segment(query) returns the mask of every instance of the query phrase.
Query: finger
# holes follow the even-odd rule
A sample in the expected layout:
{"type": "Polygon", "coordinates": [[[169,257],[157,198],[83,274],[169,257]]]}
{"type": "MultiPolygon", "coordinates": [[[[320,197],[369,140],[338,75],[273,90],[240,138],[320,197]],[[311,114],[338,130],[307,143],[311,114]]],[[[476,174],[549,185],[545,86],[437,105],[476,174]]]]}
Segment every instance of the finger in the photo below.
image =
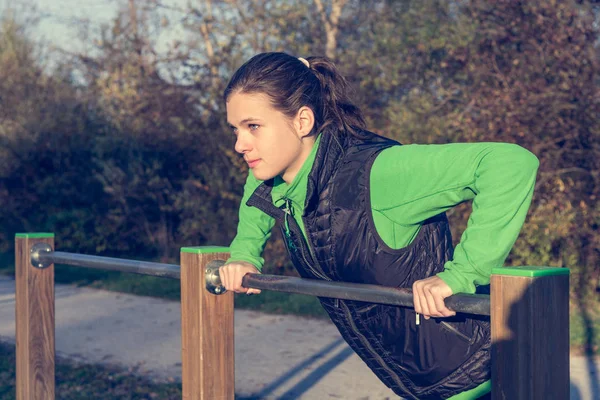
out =
{"type": "Polygon", "coordinates": [[[429,306],[426,295],[422,286],[422,285],[418,284],[420,285],[416,285],[417,291],[418,301],[420,305],[421,310],[421,314],[425,316],[425,319],[429,319],[430,311],[429,306]]]}
{"type": "Polygon", "coordinates": [[[261,292],[261,290],[259,289],[252,288],[247,290],[246,294],[250,295],[253,294],[260,294],[261,292]]]}
{"type": "Polygon", "coordinates": [[[443,317],[447,317],[455,315],[456,313],[447,308],[445,304],[444,297],[440,294],[438,295],[434,295],[434,299],[436,307],[438,311],[443,317]]]}
{"type": "Polygon", "coordinates": [[[434,317],[441,317],[442,315],[438,310],[436,305],[435,296],[432,292],[430,288],[425,288],[424,292],[425,292],[426,301],[428,305],[429,314],[427,315],[434,317]]]}
{"type": "Polygon", "coordinates": [[[231,287],[229,275],[229,268],[223,267],[219,269],[219,278],[221,282],[221,283],[225,288],[226,290],[230,291],[231,287]]]}
{"type": "Polygon", "coordinates": [[[237,292],[240,293],[252,294],[253,289],[244,287],[243,284],[243,279],[248,273],[247,269],[245,268],[240,268],[237,272],[236,274],[237,292]]]}
{"type": "Polygon", "coordinates": [[[431,297],[431,293],[430,293],[428,288],[426,287],[423,289],[422,302],[427,305],[423,307],[426,309],[426,313],[424,310],[424,315],[426,319],[428,319],[432,316],[436,316],[436,311],[435,304],[432,300],[431,297]]]}
{"type": "Polygon", "coordinates": [[[419,296],[418,291],[419,290],[415,281],[415,284],[413,284],[413,300],[415,312],[419,314],[422,314],[422,309],[419,296]]]}
{"type": "Polygon", "coordinates": [[[233,292],[239,293],[239,285],[240,287],[238,276],[239,275],[237,266],[231,265],[229,266],[223,267],[221,280],[225,286],[226,290],[233,292]]]}
{"type": "Polygon", "coordinates": [[[235,279],[234,284],[234,289],[236,293],[246,293],[249,289],[242,286],[242,280],[245,273],[244,273],[240,271],[236,271],[235,279]]]}

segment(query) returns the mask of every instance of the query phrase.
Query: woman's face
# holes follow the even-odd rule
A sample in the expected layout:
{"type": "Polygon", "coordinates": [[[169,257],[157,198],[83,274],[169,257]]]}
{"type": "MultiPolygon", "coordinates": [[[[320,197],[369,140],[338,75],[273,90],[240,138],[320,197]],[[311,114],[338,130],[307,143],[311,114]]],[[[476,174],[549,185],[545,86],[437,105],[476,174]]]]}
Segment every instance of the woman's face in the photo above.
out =
{"type": "Polygon", "coordinates": [[[243,155],[255,177],[260,180],[267,180],[279,175],[288,183],[292,181],[308,156],[314,143],[314,137],[305,137],[312,128],[312,120],[309,129],[305,115],[303,118],[303,107],[295,118],[290,119],[271,105],[268,96],[261,94],[238,93],[231,94],[226,105],[228,122],[236,136],[235,150],[243,155]]]}

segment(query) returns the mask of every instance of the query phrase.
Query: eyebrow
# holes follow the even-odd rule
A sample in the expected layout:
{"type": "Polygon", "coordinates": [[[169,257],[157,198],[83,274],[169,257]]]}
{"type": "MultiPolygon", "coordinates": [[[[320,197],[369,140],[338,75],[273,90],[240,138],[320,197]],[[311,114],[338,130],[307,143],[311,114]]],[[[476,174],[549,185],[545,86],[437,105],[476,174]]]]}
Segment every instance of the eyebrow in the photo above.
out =
{"type": "MultiPolygon", "coordinates": [[[[260,121],[260,118],[252,117],[248,117],[250,118],[246,118],[241,121],[240,120],[240,125],[242,125],[251,121],[260,121]]],[[[236,127],[230,122],[227,123],[232,127],[236,127]]]]}

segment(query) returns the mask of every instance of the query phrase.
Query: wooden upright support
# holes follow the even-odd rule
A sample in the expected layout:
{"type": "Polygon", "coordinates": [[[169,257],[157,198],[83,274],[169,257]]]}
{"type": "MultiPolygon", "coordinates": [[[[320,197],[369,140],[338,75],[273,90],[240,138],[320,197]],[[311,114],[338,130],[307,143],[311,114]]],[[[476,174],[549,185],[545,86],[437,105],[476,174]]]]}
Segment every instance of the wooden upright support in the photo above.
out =
{"type": "Polygon", "coordinates": [[[16,329],[16,398],[20,400],[55,399],[55,309],[54,286],[54,265],[43,268],[37,268],[31,265],[31,248],[38,243],[44,243],[54,248],[54,235],[50,233],[25,233],[16,235],[15,242],[16,329]]]}
{"type": "Polygon", "coordinates": [[[565,268],[533,267],[506,267],[494,269],[491,279],[492,364],[492,399],[497,400],[563,400],[569,397],[569,270],[565,268]]]}
{"type": "Polygon", "coordinates": [[[181,305],[182,327],[182,399],[187,400],[233,400],[235,391],[234,361],[233,292],[217,296],[210,293],[205,289],[205,267],[211,261],[219,259],[226,260],[229,256],[227,247],[189,247],[181,249],[181,305]]]}

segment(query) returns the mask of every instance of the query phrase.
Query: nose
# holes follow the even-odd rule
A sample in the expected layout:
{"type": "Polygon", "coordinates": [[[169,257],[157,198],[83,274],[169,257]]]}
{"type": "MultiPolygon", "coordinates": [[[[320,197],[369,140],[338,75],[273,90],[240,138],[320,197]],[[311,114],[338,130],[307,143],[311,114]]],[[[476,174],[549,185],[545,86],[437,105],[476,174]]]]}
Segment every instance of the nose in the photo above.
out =
{"type": "Polygon", "coordinates": [[[237,153],[243,154],[251,150],[251,144],[249,139],[247,135],[243,132],[239,132],[236,141],[234,148],[237,153]]]}

